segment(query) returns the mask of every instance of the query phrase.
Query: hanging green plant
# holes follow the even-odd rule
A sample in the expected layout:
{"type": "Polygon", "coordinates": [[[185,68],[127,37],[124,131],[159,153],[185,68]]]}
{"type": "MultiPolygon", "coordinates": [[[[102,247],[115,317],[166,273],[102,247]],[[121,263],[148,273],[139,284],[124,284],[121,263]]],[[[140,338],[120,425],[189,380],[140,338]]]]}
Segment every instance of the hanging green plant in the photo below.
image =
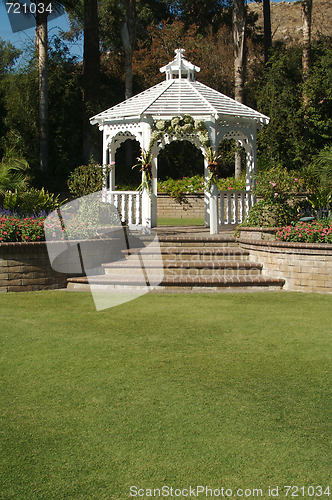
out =
{"type": "Polygon", "coordinates": [[[206,190],[210,192],[213,186],[218,184],[218,160],[221,156],[222,155],[217,155],[217,152],[212,149],[212,147],[208,147],[205,151],[205,155],[208,162],[207,169],[208,167],[209,173],[209,177],[206,186],[206,190]]]}
{"type": "Polygon", "coordinates": [[[132,168],[139,166],[143,175],[142,176],[142,181],[140,185],[137,189],[139,192],[145,188],[151,197],[152,191],[152,178],[153,180],[152,173],[152,160],[153,156],[150,151],[146,151],[143,149],[141,149],[141,156],[137,157],[138,163],[133,166],[132,168]]]}

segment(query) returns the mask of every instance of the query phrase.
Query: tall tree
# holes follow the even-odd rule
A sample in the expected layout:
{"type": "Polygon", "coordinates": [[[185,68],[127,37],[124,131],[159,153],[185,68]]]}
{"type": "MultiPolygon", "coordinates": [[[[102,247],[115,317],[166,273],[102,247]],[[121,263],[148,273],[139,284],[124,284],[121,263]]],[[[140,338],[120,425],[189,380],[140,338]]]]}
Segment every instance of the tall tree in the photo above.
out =
{"type": "MultiPolygon", "coordinates": [[[[236,100],[242,103],[244,102],[244,89],[246,66],[246,11],[245,0],[233,0],[233,32],[234,54],[234,96],[236,100]]],[[[237,151],[235,155],[235,177],[238,178],[241,172],[241,154],[237,151]]]]}
{"type": "Polygon", "coordinates": [[[302,57],[303,75],[303,79],[305,83],[309,77],[310,69],[310,63],[311,41],[311,26],[312,4],[312,0],[302,0],[302,16],[303,38],[303,53],[302,57]]]}
{"type": "Polygon", "coordinates": [[[133,55],[136,39],[136,10],[135,8],[136,0],[125,0],[125,12],[123,24],[121,30],[121,36],[124,50],[125,58],[125,99],[132,97],[133,93],[133,80],[132,63],[133,55]]]}
{"type": "Polygon", "coordinates": [[[308,137],[308,108],[309,100],[306,83],[307,83],[310,73],[310,64],[311,42],[311,24],[312,4],[312,0],[302,0],[302,15],[303,37],[302,60],[303,82],[304,83],[303,88],[303,135],[305,143],[307,143],[308,137]]]}
{"type": "Polygon", "coordinates": [[[43,4],[38,3],[36,15],[36,45],[38,57],[39,87],[39,129],[40,151],[40,167],[41,171],[48,171],[49,167],[48,140],[48,66],[47,62],[48,58],[48,43],[47,22],[48,12],[44,9],[47,7],[43,4]],[[39,5],[44,5],[45,8],[39,9],[39,5]]]}
{"type": "Polygon", "coordinates": [[[83,83],[85,111],[86,115],[84,120],[83,129],[83,157],[86,164],[88,163],[90,157],[94,152],[92,143],[91,132],[91,127],[89,121],[89,117],[96,112],[96,108],[100,94],[100,64],[99,33],[98,6],[97,0],[84,0],[84,49],[83,72],[83,83]]]}

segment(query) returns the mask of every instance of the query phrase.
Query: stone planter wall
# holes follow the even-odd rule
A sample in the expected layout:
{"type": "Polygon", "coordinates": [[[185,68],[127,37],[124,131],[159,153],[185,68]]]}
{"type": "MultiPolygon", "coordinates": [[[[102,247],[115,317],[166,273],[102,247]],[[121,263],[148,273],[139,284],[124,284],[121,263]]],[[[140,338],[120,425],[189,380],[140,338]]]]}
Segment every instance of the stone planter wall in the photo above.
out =
{"type": "Polygon", "coordinates": [[[204,218],[204,194],[190,195],[184,195],[184,202],[180,203],[174,199],[165,194],[158,193],[157,202],[157,216],[160,218],[204,218]]]}
{"type": "Polygon", "coordinates": [[[237,228],[240,238],[242,238],[248,240],[256,240],[275,241],[275,235],[278,229],[278,228],[251,227],[250,227],[239,227],[237,228]]]}
{"type": "MultiPolygon", "coordinates": [[[[121,250],[124,246],[124,238],[111,238],[109,239],[93,240],[81,242],[70,241],[70,247],[66,255],[60,255],[56,260],[57,269],[61,269],[65,272],[57,272],[52,269],[50,262],[47,249],[46,242],[34,242],[0,243],[0,292],[9,292],[32,291],[47,289],[66,288],[66,279],[71,276],[83,275],[77,250],[77,242],[81,245],[81,256],[83,255],[84,270],[94,269],[96,274],[101,263],[108,262],[119,259],[121,255],[121,250]]],[[[59,246],[59,242],[54,242],[54,247],[59,246]]]]}
{"type": "Polygon", "coordinates": [[[268,241],[260,239],[251,239],[240,237],[238,240],[240,247],[250,252],[250,261],[263,264],[262,275],[271,278],[282,278],[287,281],[282,289],[290,291],[317,292],[332,293],[332,244],[317,244],[268,241]]]}

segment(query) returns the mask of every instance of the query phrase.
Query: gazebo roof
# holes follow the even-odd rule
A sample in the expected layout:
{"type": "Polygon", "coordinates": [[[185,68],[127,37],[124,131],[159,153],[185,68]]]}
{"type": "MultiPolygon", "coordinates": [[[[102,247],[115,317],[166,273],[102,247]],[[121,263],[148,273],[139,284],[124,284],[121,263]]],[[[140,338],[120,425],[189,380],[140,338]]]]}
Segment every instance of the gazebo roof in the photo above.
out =
{"type": "Polygon", "coordinates": [[[166,73],[166,80],[118,104],[96,115],[90,119],[91,124],[104,124],[125,121],[138,121],[147,116],[151,116],[155,119],[169,119],[175,116],[191,115],[195,118],[213,116],[216,120],[229,119],[246,119],[256,122],[258,128],[270,121],[268,117],[195,80],[194,76],[200,69],[184,59],[183,55],[184,49],[177,49],[175,60],[159,70],[166,73]]]}

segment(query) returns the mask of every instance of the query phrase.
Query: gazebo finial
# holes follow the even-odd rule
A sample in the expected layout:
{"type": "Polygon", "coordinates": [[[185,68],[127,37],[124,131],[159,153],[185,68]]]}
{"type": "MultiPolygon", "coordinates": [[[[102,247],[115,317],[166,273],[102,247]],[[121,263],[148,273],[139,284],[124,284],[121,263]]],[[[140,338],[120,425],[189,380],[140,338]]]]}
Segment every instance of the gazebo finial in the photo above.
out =
{"type": "Polygon", "coordinates": [[[185,78],[190,81],[195,81],[195,72],[199,72],[200,68],[194,65],[190,62],[185,59],[183,55],[186,50],[182,48],[175,49],[176,55],[173,61],[172,61],[165,66],[160,68],[160,72],[166,72],[166,80],[178,79],[185,78]]]}

